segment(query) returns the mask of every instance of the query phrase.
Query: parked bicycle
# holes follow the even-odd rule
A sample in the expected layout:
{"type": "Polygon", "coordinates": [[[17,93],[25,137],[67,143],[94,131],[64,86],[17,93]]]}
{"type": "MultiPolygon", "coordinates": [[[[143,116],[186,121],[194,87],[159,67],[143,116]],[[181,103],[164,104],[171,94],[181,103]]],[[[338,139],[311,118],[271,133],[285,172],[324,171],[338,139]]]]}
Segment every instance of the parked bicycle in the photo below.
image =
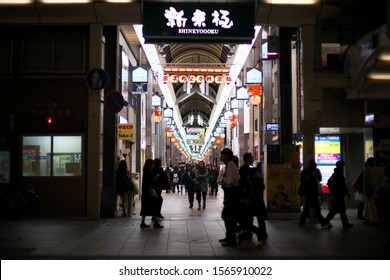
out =
{"type": "Polygon", "coordinates": [[[40,200],[38,195],[35,189],[31,187],[23,185],[13,186],[15,185],[8,185],[4,186],[0,186],[0,202],[2,214],[8,214],[23,217],[31,217],[37,214],[40,206],[40,200]]]}

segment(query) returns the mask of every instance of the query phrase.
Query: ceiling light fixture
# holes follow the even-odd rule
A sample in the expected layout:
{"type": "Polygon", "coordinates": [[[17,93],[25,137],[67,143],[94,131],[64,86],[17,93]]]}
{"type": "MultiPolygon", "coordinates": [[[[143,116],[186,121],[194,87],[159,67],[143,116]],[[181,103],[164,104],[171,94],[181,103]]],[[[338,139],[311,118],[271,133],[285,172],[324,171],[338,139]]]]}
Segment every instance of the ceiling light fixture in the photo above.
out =
{"type": "Polygon", "coordinates": [[[193,67],[195,66],[188,64],[190,65],[179,65],[175,66],[171,65],[164,66],[163,69],[165,74],[175,74],[179,75],[184,73],[188,74],[192,74],[197,75],[195,74],[215,73],[219,73],[217,74],[225,73],[225,74],[229,73],[230,67],[229,67],[222,65],[197,65],[197,67],[193,67]]]}
{"type": "Polygon", "coordinates": [[[16,4],[14,5],[25,4],[30,4],[34,1],[32,0],[0,0],[0,5],[8,5],[12,4],[12,5],[16,4]]]}
{"type": "Polygon", "coordinates": [[[39,2],[46,4],[81,4],[90,3],[93,1],[91,0],[39,0],[39,2]]]}
{"type": "Polygon", "coordinates": [[[266,0],[267,5],[268,4],[279,5],[287,5],[285,4],[294,5],[310,5],[317,4],[321,1],[319,0],[266,0]]]}

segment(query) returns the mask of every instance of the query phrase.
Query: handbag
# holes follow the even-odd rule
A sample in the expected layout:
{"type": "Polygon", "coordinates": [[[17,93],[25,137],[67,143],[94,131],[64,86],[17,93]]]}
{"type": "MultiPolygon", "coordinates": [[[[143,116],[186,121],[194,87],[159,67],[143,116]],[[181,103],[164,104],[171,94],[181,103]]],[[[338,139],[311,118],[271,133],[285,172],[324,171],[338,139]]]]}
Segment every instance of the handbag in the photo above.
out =
{"type": "Polygon", "coordinates": [[[131,186],[132,186],[131,190],[131,194],[134,196],[139,194],[139,190],[136,184],[132,181],[131,182],[131,186]]]}
{"type": "Polygon", "coordinates": [[[361,202],[365,200],[365,197],[363,193],[357,192],[355,194],[355,198],[353,198],[357,201],[361,202]]]}
{"type": "Polygon", "coordinates": [[[157,198],[157,193],[154,188],[150,187],[149,186],[148,192],[150,197],[153,198],[157,198]]]}

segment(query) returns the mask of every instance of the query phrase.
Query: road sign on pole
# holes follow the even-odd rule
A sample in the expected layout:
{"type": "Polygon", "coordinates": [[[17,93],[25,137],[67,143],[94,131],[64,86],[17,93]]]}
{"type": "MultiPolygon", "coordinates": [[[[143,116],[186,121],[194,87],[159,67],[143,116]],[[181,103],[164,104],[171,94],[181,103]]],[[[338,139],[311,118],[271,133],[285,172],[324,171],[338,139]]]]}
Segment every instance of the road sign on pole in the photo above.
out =
{"type": "Polygon", "coordinates": [[[121,111],[124,105],[124,99],[122,95],[119,91],[111,91],[105,96],[104,105],[105,103],[105,108],[112,113],[117,113],[121,111]]]}
{"type": "Polygon", "coordinates": [[[106,72],[103,69],[97,68],[93,69],[92,69],[87,73],[86,80],[87,84],[90,89],[96,90],[100,90],[106,87],[108,83],[108,76],[106,72]]]}

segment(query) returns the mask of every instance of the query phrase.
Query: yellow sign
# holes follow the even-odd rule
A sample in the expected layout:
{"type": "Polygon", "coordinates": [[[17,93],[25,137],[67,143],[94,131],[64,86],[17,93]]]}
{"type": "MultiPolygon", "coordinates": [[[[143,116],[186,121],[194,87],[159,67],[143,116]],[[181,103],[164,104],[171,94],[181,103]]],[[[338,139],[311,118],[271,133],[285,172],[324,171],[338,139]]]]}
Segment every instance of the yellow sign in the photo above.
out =
{"type": "Polygon", "coordinates": [[[133,140],[134,138],[134,126],[131,122],[130,124],[118,124],[117,129],[118,136],[118,140],[133,140]]]}

